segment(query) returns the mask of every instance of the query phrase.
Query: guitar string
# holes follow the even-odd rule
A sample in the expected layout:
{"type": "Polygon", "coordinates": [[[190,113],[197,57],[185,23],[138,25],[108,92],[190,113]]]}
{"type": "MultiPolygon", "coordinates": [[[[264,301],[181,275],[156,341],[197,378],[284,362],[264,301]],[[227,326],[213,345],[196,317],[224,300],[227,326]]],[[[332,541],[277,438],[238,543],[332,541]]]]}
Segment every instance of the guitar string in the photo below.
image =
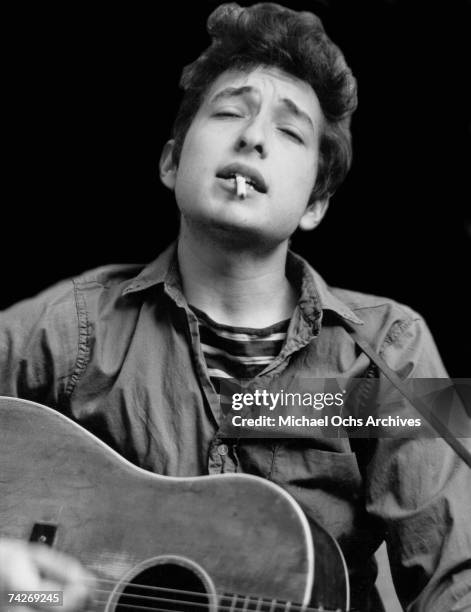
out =
{"type": "MultiPolygon", "coordinates": [[[[163,591],[171,593],[181,594],[191,596],[207,596],[207,593],[199,591],[198,592],[179,589],[174,589],[166,587],[158,587],[130,582],[123,581],[121,585],[134,587],[138,589],[162,592],[163,591]]],[[[221,597],[231,597],[235,596],[240,597],[248,597],[259,598],[255,595],[248,594],[244,595],[232,593],[226,594],[215,593],[214,595],[221,597]]],[[[116,585],[118,581],[117,580],[102,578],[96,578],[96,581],[108,583],[116,585]]],[[[293,603],[292,605],[302,610],[302,604],[293,603]]],[[[113,589],[107,590],[107,592],[111,593],[113,589]]],[[[96,589],[100,591],[104,589],[96,589]]],[[[329,612],[329,610],[325,611],[329,612]]]]}
{"type": "MultiPolygon", "coordinates": [[[[174,609],[160,608],[149,607],[139,606],[129,605],[123,604],[119,604],[119,607],[132,609],[133,610],[146,610],[152,612],[177,612],[179,611],[174,609]]],[[[107,602],[105,601],[96,601],[93,603],[100,604],[105,604],[106,606],[107,602]]]]}
{"type": "MultiPolygon", "coordinates": [[[[208,596],[208,593],[199,591],[198,592],[179,589],[174,589],[166,587],[159,587],[151,586],[129,582],[120,583],[125,587],[130,586],[139,590],[143,590],[170,593],[186,596],[202,597],[215,596],[219,598],[244,598],[261,599],[257,595],[251,594],[242,595],[234,593],[210,593],[208,596]]],[[[291,603],[291,609],[296,610],[305,610],[309,612],[309,609],[303,608],[303,604],[291,603]]],[[[98,581],[110,583],[116,586],[116,580],[97,578],[98,581]]],[[[114,589],[98,589],[95,591],[100,591],[108,593],[112,593],[114,589]]],[[[125,596],[148,597],[150,596],[125,594],[125,596]]],[[[285,606],[285,604],[274,600],[276,602],[276,606],[285,606]]],[[[329,610],[325,610],[325,612],[330,612],[329,610]]]]}
{"type": "MultiPolygon", "coordinates": [[[[146,596],[129,593],[124,593],[119,597],[125,597],[152,601],[150,602],[158,601],[183,604],[200,607],[210,607],[213,605],[202,601],[201,602],[167,598],[146,596]]],[[[230,594],[222,596],[204,593],[197,594],[202,598],[208,599],[213,597],[230,600],[234,600],[234,603],[227,605],[220,604],[217,606],[219,610],[226,609],[234,609],[234,605],[237,601],[237,599],[241,599],[241,602],[246,600],[248,598],[243,596],[230,594]]],[[[287,603],[282,603],[275,600],[269,600],[265,598],[257,597],[248,597],[249,599],[247,605],[256,603],[262,605],[270,606],[270,610],[273,611],[281,607],[286,609],[287,603]]],[[[302,605],[296,604],[290,604],[289,609],[293,610],[297,608],[302,609],[302,605]]],[[[107,593],[108,591],[101,589],[95,589],[103,593],[107,593]]],[[[137,606],[141,608],[143,606],[137,606]]]]}
{"type": "MultiPolygon", "coordinates": [[[[138,588],[138,589],[154,591],[165,591],[171,593],[182,594],[192,596],[207,596],[207,593],[199,591],[198,592],[179,589],[174,589],[167,587],[158,587],[130,582],[125,582],[119,584],[126,586],[130,586],[138,588]]],[[[116,585],[118,581],[113,579],[97,578],[97,581],[105,582],[116,585]]],[[[230,593],[230,597],[236,595],[239,597],[244,597],[244,595],[230,593]]],[[[111,593],[113,589],[106,591],[111,593]]],[[[224,596],[219,594],[215,594],[219,596],[224,596]]],[[[254,594],[253,597],[257,597],[254,594]]],[[[300,605],[298,604],[292,604],[295,605],[300,605]]]]}
{"type": "MultiPolygon", "coordinates": [[[[203,598],[208,598],[215,597],[220,600],[235,600],[229,605],[217,604],[217,610],[237,610],[237,599],[240,599],[239,606],[244,602],[245,610],[250,605],[256,604],[257,611],[262,605],[271,612],[278,610],[288,610],[293,611],[298,610],[304,612],[337,612],[341,609],[333,610],[323,608],[305,607],[301,604],[289,602],[284,603],[255,596],[246,596],[235,594],[217,594],[183,591],[172,589],[153,587],[149,587],[155,590],[170,591],[179,594],[193,594],[203,598]]],[[[203,608],[210,608],[215,606],[210,603],[166,598],[140,595],[129,593],[120,593],[119,600],[126,597],[154,602],[160,602],[171,603],[203,608]]],[[[119,603],[120,606],[126,607],[130,607],[141,610],[154,610],[157,608],[152,608],[142,605],[119,603]]],[[[98,592],[106,594],[114,592],[106,589],[94,589],[98,592]]],[[[107,601],[94,600],[97,604],[106,604],[107,601]]]]}
{"type": "MultiPolygon", "coordinates": [[[[184,596],[209,597],[216,597],[222,599],[240,598],[242,600],[249,598],[255,600],[264,599],[254,595],[244,595],[232,593],[205,593],[165,587],[158,587],[125,581],[119,584],[124,587],[130,586],[139,590],[172,593],[184,596]]],[[[338,612],[339,608],[332,610],[325,608],[304,607],[302,604],[289,602],[289,610],[307,612],[338,612]]],[[[284,603],[273,600],[268,600],[276,602],[273,608],[269,610],[274,612],[278,609],[286,610],[288,602],[284,603]]],[[[119,597],[127,597],[146,598],[157,600],[162,599],[157,597],[153,598],[148,596],[122,593],[119,597]]],[[[117,580],[96,577],[95,582],[109,583],[109,584],[117,585],[117,580]]],[[[94,590],[112,594],[114,589],[96,589],[94,590]]],[[[210,604],[201,604],[196,601],[193,605],[202,605],[210,608],[210,604]]],[[[231,606],[218,606],[218,609],[226,608],[231,610],[231,606]]],[[[94,569],[89,566],[88,569],[94,569]]],[[[178,602],[178,599],[172,601],[178,602]]]]}
{"type": "MultiPolygon", "coordinates": [[[[245,612],[254,612],[261,609],[257,608],[250,610],[249,606],[244,604],[243,608],[235,606],[222,606],[218,604],[216,606],[209,604],[200,604],[176,600],[169,600],[176,605],[183,604],[186,606],[191,605],[196,606],[200,606],[204,608],[208,608],[215,607],[217,611],[224,609],[236,612],[239,610],[243,610],[245,612]]],[[[117,606],[120,608],[128,608],[128,609],[153,612],[178,612],[178,610],[157,607],[158,608],[118,602],[117,606]]],[[[323,607],[321,608],[306,607],[301,609],[305,612],[343,612],[340,608],[334,610],[323,607]]],[[[289,612],[292,610],[292,606],[288,606],[289,601],[286,605],[277,604],[274,608],[270,607],[270,612],[281,606],[284,611],[289,612]]],[[[108,601],[95,600],[91,603],[101,605],[107,605],[108,601]]],[[[239,605],[243,603],[240,601],[239,605]]]]}

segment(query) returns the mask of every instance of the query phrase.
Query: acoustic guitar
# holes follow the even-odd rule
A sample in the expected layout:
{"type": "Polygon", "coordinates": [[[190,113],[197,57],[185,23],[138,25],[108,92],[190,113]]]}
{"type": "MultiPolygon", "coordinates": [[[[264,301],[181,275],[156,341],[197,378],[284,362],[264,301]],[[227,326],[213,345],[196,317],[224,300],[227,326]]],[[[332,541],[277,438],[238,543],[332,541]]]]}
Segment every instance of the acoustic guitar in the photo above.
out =
{"type": "Polygon", "coordinates": [[[144,612],[155,611],[216,612],[349,611],[349,591],[346,564],[336,541],[318,525],[310,525],[298,504],[280,487],[256,476],[236,474],[181,478],[160,476],[134,466],[80,426],[53,410],[30,401],[1,397],[0,402],[0,536],[42,542],[77,558],[97,576],[98,588],[88,610],[92,612],[144,612]]]}

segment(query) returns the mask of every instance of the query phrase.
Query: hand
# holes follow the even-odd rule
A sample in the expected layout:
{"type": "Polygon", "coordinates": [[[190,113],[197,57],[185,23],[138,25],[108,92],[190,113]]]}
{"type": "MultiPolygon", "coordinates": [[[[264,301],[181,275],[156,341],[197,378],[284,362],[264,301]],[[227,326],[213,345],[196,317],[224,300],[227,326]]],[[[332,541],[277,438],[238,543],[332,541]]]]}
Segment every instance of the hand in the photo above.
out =
{"type": "Polygon", "coordinates": [[[83,608],[96,584],[92,575],[87,572],[78,561],[66,555],[40,544],[25,543],[18,540],[6,539],[0,539],[0,612],[31,612],[39,609],[33,604],[9,603],[8,593],[15,591],[63,591],[63,606],[58,607],[41,604],[40,610],[50,612],[75,612],[83,608]]]}

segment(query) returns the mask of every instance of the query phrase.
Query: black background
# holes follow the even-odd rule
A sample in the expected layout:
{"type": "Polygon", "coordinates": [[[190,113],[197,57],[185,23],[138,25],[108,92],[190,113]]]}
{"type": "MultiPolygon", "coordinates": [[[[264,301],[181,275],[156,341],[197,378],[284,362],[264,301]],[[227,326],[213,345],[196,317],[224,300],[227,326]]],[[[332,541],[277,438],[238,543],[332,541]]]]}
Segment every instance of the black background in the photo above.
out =
{"type": "MultiPolygon", "coordinates": [[[[4,83],[6,155],[1,241],[2,271],[0,307],[36,293],[57,280],[105,263],[149,261],[176,236],[177,226],[174,199],[159,183],[157,165],[162,144],[167,140],[180,96],[178,83],[181,67],[194,59],[209,42],[205,29],[206,17],[219,2],[199,1],[172,5],[161,2],[103,6],[70,5],[21,7],[19,13],[7,15],[3,25],[8,37],[4,83]]],[[[388,296],[413,307],[426,317],[452,377],[471,376],[471,339],[468,291],[471,247],[470,178],[471,159],[470,128],[471,20],[468,2],[362,1],[288,2],[291,8],[312,10],[320,15],[330,36],[341,47],[359,82],[359,107],[353,122],[355,163],[348,178],[333,200],[326,219],[317,231],[295,237],[294,245],[332,285],[388,296]]]]}

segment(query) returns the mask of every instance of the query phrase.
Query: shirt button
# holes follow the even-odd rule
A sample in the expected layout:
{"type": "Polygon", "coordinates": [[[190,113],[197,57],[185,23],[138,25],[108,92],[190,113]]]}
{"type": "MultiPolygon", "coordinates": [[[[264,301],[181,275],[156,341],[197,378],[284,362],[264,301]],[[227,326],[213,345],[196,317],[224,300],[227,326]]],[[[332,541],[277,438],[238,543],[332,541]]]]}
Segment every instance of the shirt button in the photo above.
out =
{"type": "Polygon", "coordinates": [[[220,444],[217,448],[217,449],[219,455],[224,456],[228,454],[229,450],[227,445],[225,444],[220,444]]]}

